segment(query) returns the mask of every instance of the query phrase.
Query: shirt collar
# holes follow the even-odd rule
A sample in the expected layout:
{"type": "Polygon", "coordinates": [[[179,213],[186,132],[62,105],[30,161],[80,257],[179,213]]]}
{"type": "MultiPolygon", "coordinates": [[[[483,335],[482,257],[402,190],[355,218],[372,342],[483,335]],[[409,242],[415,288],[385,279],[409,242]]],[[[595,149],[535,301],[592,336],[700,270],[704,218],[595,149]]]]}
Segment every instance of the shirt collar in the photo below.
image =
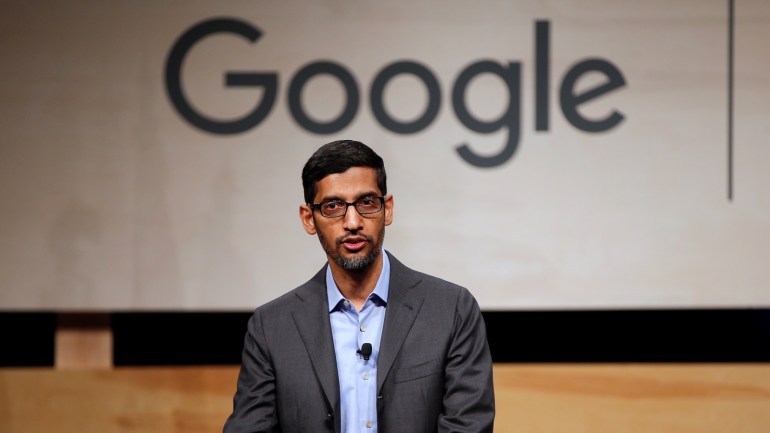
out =
{"type": "MultiPolygon", "coordinates": [[[[383,258],[383,266],[374,289],[369,298],[377,297],[386,305],[389,291],[390,271],[390,265],[388,255],[383,248],[381,254],[383,258]]],[[[334,280],[331,270],[331,267],[327,265],[326,274],[326,286],[329,312],[333,311],[345,300],[334,280]]]]}

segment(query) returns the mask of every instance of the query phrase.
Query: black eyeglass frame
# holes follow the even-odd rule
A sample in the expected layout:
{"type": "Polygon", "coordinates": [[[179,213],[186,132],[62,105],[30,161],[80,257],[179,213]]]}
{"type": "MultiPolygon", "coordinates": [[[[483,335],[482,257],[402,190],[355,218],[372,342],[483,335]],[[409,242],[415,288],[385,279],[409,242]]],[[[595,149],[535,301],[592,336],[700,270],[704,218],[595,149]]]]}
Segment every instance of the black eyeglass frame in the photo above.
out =
{"type": "Polygon", "coordinates": [[[321,215],[326,218],[339,218],[345,216],[349,207],[353,206],[360,215],[371,215],[380,212],[384,207],[385,200],[387,196],[371,196],[367,195],[358,199],[353,202],[348,202],[338,199],[325,201],[318,203],[308,203],[306,204],[314,210],[318,210],[321,215]],[[330,216],[325,215],[322,209],[322,206],[333,202],[345,205],[342,215],[330,216]],[[365,199],[377,199],[379,202],[379,206],[376,211],[361,212],[355,204],[365,199]]]}

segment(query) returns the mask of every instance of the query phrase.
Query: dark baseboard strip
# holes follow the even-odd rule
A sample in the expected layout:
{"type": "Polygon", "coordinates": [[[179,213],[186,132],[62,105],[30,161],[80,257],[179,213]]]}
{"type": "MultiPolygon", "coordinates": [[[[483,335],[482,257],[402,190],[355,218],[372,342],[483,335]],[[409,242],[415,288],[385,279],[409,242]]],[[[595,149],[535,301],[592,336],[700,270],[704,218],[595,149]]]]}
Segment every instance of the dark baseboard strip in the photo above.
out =
{"type": "Polygon", "coordinates": [[[239,364],[248,320],[251,312],[233,312],[229,313],[209,312],[164,312],[162,313],[116,313],[112,315],[114,354],[113,361],[116,366],[175,365],[216,365],[239,364]]]}
{"type": "Polygon", "coordinates": [[[54,357],[56,321],[56,314],[51,312],[0,312],[0,367],[50,367],[54,365],[54,357]]]}
{"type": "MultiPolygon", "coordinates": [[[[649,310],[506,311],[483,312],[494,362],[522,363],[770,363],[770,309],[689,309],[649,310]]],[[[123,312],[111,314],[115,366],[186,365],[231,365],[239,363],[243,340],[250,312],[123,312]]],[[[54,339],[57,314],[49,312],[21,313],[0,311],[0,366],[52,366],[54,361],[54,339]]]]}
{"type": "Polygon", "coordinates": [[[549,311],[505,312],[484,312],[492,355],[495,362],[538,363],[624,363],[629,362],[652,363],[737,363],[770,362],[770,309],[679,309],[673,310],[549,311]]]}
{"type": "MultiPolygon", "coordinates": [[[[483,312],[494,362],[525,363],[623,363],[627,362],[662,363],[770,362],[770,309],[682,309],[676,310],[548,311],[504,312],[483,312]]],[[[203,364],[238,364],[249,313],[121,313],[113,316],[116,365],[203,364]]]]}

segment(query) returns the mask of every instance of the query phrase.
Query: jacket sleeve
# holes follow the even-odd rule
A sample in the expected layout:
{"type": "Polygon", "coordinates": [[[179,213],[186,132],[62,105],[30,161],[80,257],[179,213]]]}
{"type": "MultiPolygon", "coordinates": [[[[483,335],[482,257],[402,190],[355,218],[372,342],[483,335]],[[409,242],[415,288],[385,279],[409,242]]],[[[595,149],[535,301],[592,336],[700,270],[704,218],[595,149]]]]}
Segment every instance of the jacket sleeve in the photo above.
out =
{"type": "Polygon", "coordinates": [[[249,320],[242,355],[242,363],[237,382],[237,388],[233,402],[233,411],[224,425],[224,433],[275,433],[279,431],[278,413],[276,403],[276,391],[275,372],[266,343],[260,311],[258,309],[249,320]]]}
{"type": "Polygon", "coordinates": [[[438,433],[469,433],[492,432],[495,412],[491,357],[488,346],[484,321],[476,301],[467,290],[461,289],[458,299],[445,371],[445,393],[443,401],[444,409],[438,420],[438,433]]]}

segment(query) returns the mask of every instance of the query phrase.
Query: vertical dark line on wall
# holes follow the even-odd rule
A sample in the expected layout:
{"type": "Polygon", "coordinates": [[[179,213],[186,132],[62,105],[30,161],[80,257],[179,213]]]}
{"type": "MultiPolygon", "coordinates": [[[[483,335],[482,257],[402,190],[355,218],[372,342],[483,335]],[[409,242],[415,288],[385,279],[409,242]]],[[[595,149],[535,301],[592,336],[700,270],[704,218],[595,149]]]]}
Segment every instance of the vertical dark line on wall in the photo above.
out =
{"type": "Polygon", "coordinates": [[[538,131],[547,131],[549,128],[549,88],[550,71],[549,67],[550,61],[550,21],[540,20],[536,22],[535,49],[535,110],[536,114],[535,119],[535,129],[538,131]]]}
{"type": "Polygon", "coordinates": [[[733,127],[734,108],[733,104],[734,100],[734,23],[735,19],[734,14],[734,0],[728,0],[728,77],[727,126],[727,184],[727,188],[728,200],[732,202],[733,198],[733,127]]]}

